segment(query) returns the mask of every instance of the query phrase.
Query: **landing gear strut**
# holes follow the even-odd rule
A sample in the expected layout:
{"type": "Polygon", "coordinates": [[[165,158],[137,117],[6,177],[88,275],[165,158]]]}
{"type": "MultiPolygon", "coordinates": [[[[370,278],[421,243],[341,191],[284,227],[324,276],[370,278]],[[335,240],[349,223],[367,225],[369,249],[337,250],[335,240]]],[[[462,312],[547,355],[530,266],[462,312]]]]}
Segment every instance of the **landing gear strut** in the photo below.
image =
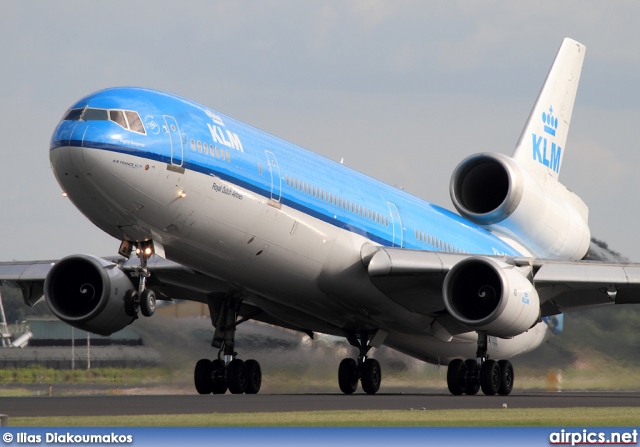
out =
{"type": "MultiPolygon", "coordinates": [[[[140,260],[140,266],[135,269],[130,275],[134,278],[139,278],[138,290],[131,289],[126,292],[124,298],[124,303],[125,311],[130,317],[138,318],[138,313],[141,312],[143,316],[148,317],[152,316],[155,312],[156,308],[156,297],[155,292],[151,289],[146,288],[146,280],[150,275],[147,266],[148,259],[153,255],[153,242],[149,241],[137,242],[136,253],[140,260]]],[[[128,241],[123,241],[119,251],[120,254],[129,253],[131,248],[131,243],[128,241]]]]}
{"type": "Polygon", "coordinates": [[[210,300],[209,305],[215,329],[212,346],[219,349],[218,358],[214,360],[202,359],[197,362],[194,372],[194,383],[198,394],[223,394],[229,391],[233,394],[257,394],[261,386],[262,377],[260,364],[255,360],[243,361],[237,358],[235,350],[235,330],[239,324],[250,319],[253,315],[237,320],[241,299],[230,296],[226,298],[217,306],[213,299],[210,300]]]}
{"type": "Polygon", "coordinates": [[[359,355],[357,361],[351,358],[346,358],[342,360],[339,366],[338,377],[339,387],[344,394],[352,394],[357,390],[358,384],[359,379],[363,389],[367,394],[374,394],[379,390],[382,376],[381,371],[381,367],[378,361],[372,358],[368,358],[367,354],[373,346],[372,343],[373,339],[369,340],[369,333],[362,333],[359,339],[354,333],[347,334],[347,338],[350,343],[359,349],[359,355]]]}
{"type": "Polygon", "coordinates": [[[507,395],[511,393],[514,382],[514,372],[512,364],[507,360],[501,360],[497,362],[488,358],[487,353],[487,340],[488,338],[486,333],[478,333],[478,347],[476,355],[476,359],[469,359],[465,361],[459,359],[455,359],[450,362],[447,373],[447,382],[449,390],[453,395],[462,395],[460,394],[475,395],[481,388],[485,395],[507,395]]]}

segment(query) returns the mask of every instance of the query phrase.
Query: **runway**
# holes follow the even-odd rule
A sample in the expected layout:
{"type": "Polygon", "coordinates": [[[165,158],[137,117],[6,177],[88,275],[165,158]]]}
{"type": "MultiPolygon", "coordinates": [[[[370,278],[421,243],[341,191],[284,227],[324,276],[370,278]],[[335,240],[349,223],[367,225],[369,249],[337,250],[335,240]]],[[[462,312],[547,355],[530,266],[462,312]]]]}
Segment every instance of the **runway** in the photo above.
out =
{"type": "Polygon", "coordinates": [[[380,394],[371,396],[362,394],[348,396],[340,394],[284,394],[232,395],[154,395],[132,396],[81,396],[59,397],[0,397],[0,413],[13,417],[32,416],[88,416],[184,414],[308,411],[352,410],[393,410],[496,409],[501,408],[505,403],[511,408],[566,408],[589,407],[640,407],[640,392],[566,392],[558,393],[534,392],[515,394],[508,396],[453,396],[444,393],[422,394],[380,394]]]}

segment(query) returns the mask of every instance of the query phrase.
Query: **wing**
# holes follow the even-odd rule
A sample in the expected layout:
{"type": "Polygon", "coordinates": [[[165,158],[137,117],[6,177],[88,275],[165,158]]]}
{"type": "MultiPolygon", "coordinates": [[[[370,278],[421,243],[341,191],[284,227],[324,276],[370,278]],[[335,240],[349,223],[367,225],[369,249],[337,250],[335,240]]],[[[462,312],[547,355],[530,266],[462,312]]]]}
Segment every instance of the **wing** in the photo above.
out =
{"type": "Polygon", "coordinates": [[[30,306],[33,306],[43,298],[43,285],[47,274],[56,261],[36,261],[34,262],[4,262],[0,263],[0,284],[4,283],[8,283],[21,289],[25,303],[30,306]]]}
{"type": "Polygon", "coordinates": [[[413,311],[436,318],[443,318],[449,315],[443,297],[443,287],[448,274],[465,260],[480,259],[497,259],[502,268],[516,270],[534,286],[540,300],[541,316],[554,315],[568,310],[584,308],[597,305],[640,303],[640,264],[618,264],[589,261],[562,262],[525,258],[511,258],[417,251],[395,248],[379,248],[373,253],[368,253],[363,259],[373,283],[392,300],[413,311]]]}
{"type": "MultiPolygon", "coordinates": [[[[201,302],[209,305],[212,316],[230,287],[227,282],[218,279],[157,256],[152,256],[147,263],[150,276],[147,281],[147,286],[154,289],[159,299],[167,301],[176,300],[184,300],[201,302]]],[[[51,268],[56,264],[57,260],[21,262],[0,262],[0,284],[6,283],[21,289],[25,304],[32,306],[44,299],[44,282],[51,268]]],[[[272,315],[257,305],[244,302],[239,310],[239,315],[244,318],[251,319],[302,332],[312,335],[311,330],[297,326],[272,315]]],[[[99,259],[107,265],[114,266],[127,275],[136,270],[139,266],[138,260],[134,258],[128,259],[121,257],[105,257],[99,259]]],[[[323,329],[320,321],[307,318],[314,331],[323,329]]],[[[254,296],[253,302],[260,302],[262,297],[254,296]]],[[[282,315],[288,314],[284,311],[282,315]]]]}

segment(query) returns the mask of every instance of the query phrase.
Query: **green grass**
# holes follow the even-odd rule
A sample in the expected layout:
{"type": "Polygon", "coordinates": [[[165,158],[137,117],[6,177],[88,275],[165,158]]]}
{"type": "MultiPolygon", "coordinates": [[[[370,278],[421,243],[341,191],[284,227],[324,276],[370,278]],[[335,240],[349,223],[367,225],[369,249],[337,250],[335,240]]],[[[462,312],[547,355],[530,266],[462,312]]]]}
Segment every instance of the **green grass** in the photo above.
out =
{"type": "Polygon", "coordinates": [[[24,389],[19,388],[15,388],[13,389],[0,389],[0,397],[19,397],[30,396],[33,394],[31,391],[24,389]]]}
{"type": "Polygon", "coordinates": [[[36,366],[27,368],[0,369],[0,384],[53,384],[57,383],[72,384],[90,384],[113,385],[153,383],[167,380],[171,374],[168,370],[161,368],[96,368],[88,370],[60,370],[36,366]]]}
{"type": "Polygon", "coordinates": [[[178,415],[107,416],[67,417],[22,417],[10,418],[9,422],[11,426],[59,426],[170,427],[339,427],[379,426],[384,427],[433,427],[444,426],[483,427],[506,426],[514,427],[559,426],[565,427],[578,426],[582,427],[597,426],[636,426],[640,418],[640,408],[631,407],[623,408],[525,409],[465,410],[390,410],[294,412],[254,413],[222,413],[178,415]]]}

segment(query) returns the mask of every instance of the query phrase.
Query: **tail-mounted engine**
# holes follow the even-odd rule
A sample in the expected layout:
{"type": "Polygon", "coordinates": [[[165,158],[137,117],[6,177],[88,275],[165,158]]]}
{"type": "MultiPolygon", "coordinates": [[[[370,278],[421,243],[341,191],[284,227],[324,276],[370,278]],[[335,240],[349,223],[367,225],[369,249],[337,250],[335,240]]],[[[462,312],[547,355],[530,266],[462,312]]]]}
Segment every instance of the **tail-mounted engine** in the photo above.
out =
{"type": "Polygon", "coordinates": [[[450,270],[445,279],[443,287],[443,296],[446,309],[456,320],[473,330],[484,332],[490,335],[506,338],[515,336],[526,331],[538,322],[540,314],[539,298],[534,286],[519,269],[496,259],[485,257],[472,257],[459,262],[450,270]]]}
{"type": "Polygon", "coordinates": [[[587,222],[588,209],[581,199],[552,177],[537,179],[515,160],[502,154],[482,153],[468,157],[459,164],[453,173],[450,184],[450,194],[454,205],[460,214],[471,221],[488,229],[517,246],[519,243],[525,254],[548,258],[556,258],[576,260],[584,257],[588,251],[590,240],[590,233],[587,222]]]}
{"type": "Polygon", "coordinates": [[[124,298],[126,291],[134,288],[128,276],[114,264],[99,258],[87,255],[74,255],[62,259],[53,266],[45,279],[44,292],[46,300],[53,313],[63,321],[77,328],[103,335],[109,335],[122,329],[131,323],[135,318],[125,313],[124,298]]]}

